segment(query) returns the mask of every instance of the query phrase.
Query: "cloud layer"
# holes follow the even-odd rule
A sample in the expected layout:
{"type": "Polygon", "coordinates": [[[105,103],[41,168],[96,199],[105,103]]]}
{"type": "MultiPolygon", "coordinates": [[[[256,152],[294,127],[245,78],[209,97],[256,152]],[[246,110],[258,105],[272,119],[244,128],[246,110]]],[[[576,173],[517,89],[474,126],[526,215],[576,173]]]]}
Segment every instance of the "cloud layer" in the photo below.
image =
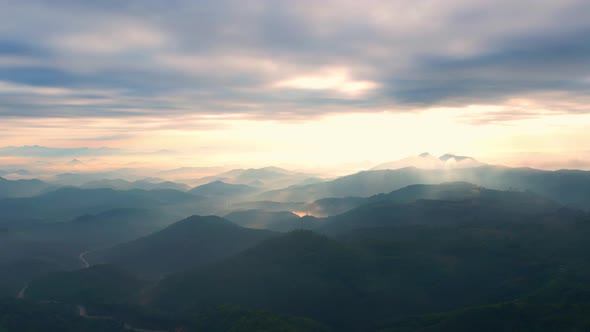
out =
{"type": "Polygon", "coordinates": [[[278,1],[176,0],[167,2],[144,0],[85,2],[63,0],[9,1],[2,2],[0,33],[0,118],[88,118],[218,116],[240,114],[245,117],[271,119],[295,119],[342,112],[405,112],[435,107],[462,107],[472,105],[495,105],[503,107],[490,114],[481,114],[467,120],[477,123],[504,121],[557,113],[588,113],[588,94],[590,86],[590,2],[582,0],[467,1],[463,0],[371,1],[327,0],[320,5],[315,1],[278,1]]]}

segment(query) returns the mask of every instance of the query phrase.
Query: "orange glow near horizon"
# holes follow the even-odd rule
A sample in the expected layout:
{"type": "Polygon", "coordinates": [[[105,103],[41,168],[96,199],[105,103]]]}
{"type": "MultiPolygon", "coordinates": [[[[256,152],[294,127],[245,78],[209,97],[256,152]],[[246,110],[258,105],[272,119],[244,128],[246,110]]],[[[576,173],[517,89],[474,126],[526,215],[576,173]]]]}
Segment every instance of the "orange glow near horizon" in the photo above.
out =
{"type": "Polygon", "coordinates": [[[475,114],[490,112],[490,108],[472,106],[467,108],[440,108],[408,113],[360,113],[336,114],[308,120],[279,121],[251,119],[238,116],[217,118],[211,116],[205,117],[156,119],[84,119],[8,120],[0,124],[0,146],[38,145],[61,148],[97,148],[106,147],[122,150],[115,155],[73,156],[47,158],[28,156],[4,158],[5,164],[19,164],[25,167],[34,164],[35,160],[47,160],[50,164],[44,168],[54,170],[69,168],[63,165],[74,157],[85,163],[78,169],[93,170],[132,167],[171,168],[187,166],[205,166],[228,165],[247,167],[261,167],[269,165],[286,166],[299,169],[337,169],[342,165],[368,165],[399,159],[423,152],[439,155],[449,152],[472,156],[487,163],[550,168],[567,168],[570,161],[573,168],[583,168],[590,155],[581,147],[590,145],[590,139],[585,130],[590,124],[590,115],[556,115],[499,123],[476,124],[468,122],[475,114]],[[164,149],[170,153],[160,153],[164,149]]]}

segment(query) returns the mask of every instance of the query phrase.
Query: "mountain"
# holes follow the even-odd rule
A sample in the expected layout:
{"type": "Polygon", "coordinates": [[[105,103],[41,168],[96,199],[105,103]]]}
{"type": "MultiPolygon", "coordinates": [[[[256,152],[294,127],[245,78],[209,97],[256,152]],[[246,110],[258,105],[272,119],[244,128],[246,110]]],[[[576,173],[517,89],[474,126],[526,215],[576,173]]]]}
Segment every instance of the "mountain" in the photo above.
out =
{"type": "Polygon", "coordinates": [[[220,214],[224,215],[235,211],[252,210],[259,210],[279,212],[284,211],[304,211],[306,204],[302,202],[276,202],[266,200],[268,201],[243,201],[231,202],[226,208],[226,212],[220,214]]]}
{"type": "MultiPolygon", "coordinates": [[[[404,320],[411,322],[411,316],[455,310],[475,306],[512,301],[561,304],[570,302],[570,313],[576,312],[576,303],[590,304],[588,263],[590,224],[589,215],[572,218],[567,213],[553,214],[551,220],[536,220],[542,210],[529,211],[531,219],[523,220],[517,206],[527,200],[504,193],[485,193],[490,201],[497,200],[502,212],[485,220],[465,223],[461,219],[439,222],[436,218],[446,219],[439,213],[426,214],[430,221],[422,224],[406,223],[396,227],[362,228],[331,238],[307,231],[298,231],[265,241],[230,258],[165,278],[151,291],[152,305],[171,312],[191,312],[219,304],[236,305],[308,317],[329,325],[337,331],[378,331],[404,320]],[[513,208],[501,207],[514,200],[513,208]]],[[[533,314],[538,317],[560,312],[548,309],[533,314]]],[[[421,322],[433,324],[438,315],[430,315],[421,322]]],[[[475,326],[486,326],[472,316],[475,326]]],[[[493,318],[493,310],[485,316],[493,318]]],[[[417,331],[410,326],[405,331],[417,331]]]]}
{"type": "Polygon", "coordinates": [[[104,180],[91,181],[81,185],[80,187],[84,189],[89,189],[108,188],[118,190],[128,190],[137,189],[148,190],[165,189],[182,191],[186,191],[190,188],[184,184],[167,181],[157,182],[149,181],[149,179],[140,180],[132,182],[120,179],[102,179],[104,180]]]}
{"type": "Polygon", "coordinates": [[[384,332],[411,332],[415,331],[434,332],[460,332],[483,331],[529,331],[542,332],[565,331],[590,331],[590,305],[586,303],[574,305],[568,304],[536,304],[516,302],[510,302],[481,306],[469,307],[456,311],[412,317],[397,323],[393,326],[382,330],[384,332]]]}
{"type": "Polygon", "coordinates": [[[439,185],[415,185],[404,188],[386,195],[380,195],[370,198],[368,203],[343,214],[326,219],[326,223],[317,230],[331,234],[339,234],[358,229],[367,228],[388,227],[412,224],[466,224],[471,223],[482,224],[498,221],[520,223],[526,222],[530,223],[541,222],[568,217],[570,213],[575,216],[577,212],[562,208],[558,203],[529,192],[503,191],[492,190],[466,183],[459,182],[439,185]]]}
{"type": "MultiPolygon", "coordinates": [[[[414,314],[452,309],[471,304],[505,300],[526,294],[542,284],[539,273],[545,268],[533,261],[535,246],[542,242],[528,243],[526,253],[507,245],[515,243],[500,231],[475,227],[446,227],[406,227],[390,231],[378,229],[354,238],[337,240],[306,231],[291,232],[281,237],[265,241],[254,247],[218,263],[191,270],[162,280],[151,292],[154,306],[171,311],[200,311],[203,307],[224,303],[308,317],[332,326],[335,331],[376,331],[387,322],[414,314]]],[[[531,228],[519,233],[534,234],[535,230],[531,228]]]]}
{"type": "Polygon", "coordinates": [[[372,168],[371,170],[397,169],[409,167],[415,167],[421,169],[435,169],[458,168],[475,167],[484,165],[484,164],[471,157],[454,155],[449,153],[443,155],[438,158],[426,152],[416,156],[409,157],[396,161],[383,163],[372,168]]]}
{"type": "Polygon", "coordinates": [[[442,164],[439,159],[426,152],[416,156],[409,157],[396,161],[388,162],[380,164],[372,168],[371,170],[396,169],[408,167],[415,167],[425,169],[433,169],[440,168],[442,164]]]}
{"type": "Polygon", "coordinates": [[[247,185],[258,188],[273,189],[281,188],[297,184],[308,182],[315,182],[318,180],[314,175],[305,173],[292,171],[276,167],[264,167],[266,168],[250,169],[236,169],[221,173],[214,176],[210,176],[199,179],[196,183],[201,184],[205,184],[216,181],[221,181],[226,183],[247,185]]]}
{"type": "Polygon", "coordinates": [[[266,311],[250,309],[238,306],[221,305],[213,308],[208,308],[193,316],[189,324],[193,329],[193,331],[209,331],[216,332],[235,331],[252,332],[265,331],[269,332],[274,331],[297,332],[330,332],[332,330],[326,326],[308,318],[273,313],[266,311]]]}
{"type": "MultiPolygon", "coordinates": [[[[590,241],[590,214],[570,209],[531,192],[499,191],[464,182],[436,185],[412,185],[390,193],[367,198],[365,203],[348,213],[324,219],[300,218],[297,222],[321,222],[317,232],[296,231],[285,234],[242,228],[219,217],[190,217],[153,234],[107,249],[88,252],[84,258],[92,263],[109,262],[83,270],[36,275],[37,271],[53,267],[24,267],[21,276],[32,271],[34,278],[26,295],[39,300],[52,298],[75,305],[83,305],[94,315],[112,315],[121,321],[163,319],[172,323],[155,329],[174,330],[180,321],[188,330],[224,331],[235,327],[276,330],[286,326],[295,331],[315,330],[323,324],[336,331],[413,331],[423,329],[436,331],[475,330],[495,323],[498,316],[510,327],[521,331],[543,319],[550,327],[584,327],[585,306],[590,305],[590,241]],[[165,277],[156,284],[138,281],[134,273],[151,278],[165,277]],[[509,308],[510,303],[523,306],[509,308]]],[[[8,231],[0,232],[0,247],[10,233],[19,238],[27,233],[8,231]]],[[[70,222],[76,224],[93,223],[93,217],[82,217],[70,222]]]]}
{"type": "Polygon", "coordinates": [[[306,214],[318,217],[324,217],[333,216],[344,213],[355,208],[360,206],[368,202],[368,198],[358,197],[345,197],[343,198],[325,198],[317,200],[302,207],[298,210],[306,214]]]}
{"type": "Polygon", "coordinates": [[[160,231],[133,241],[118,245],[109,249],[91,252],[86,257],[91,264],[102,263],[111,263],[147,277],[155,278],[192,267],[207,264],[232,255],[256,244],[265,239],[276,236],[276,234],[268,231],[244,228],[238,226],[224,219],[214,216],[193,216],[175,223],[160,231]]]}
{"type": "Polygon", "coordinates": [[[265,229],[282,232],[295,230],[300,228],[299,225],[300,217],[292,212],[286,211],[278,211],[252,210],[245,210],[241,211],[236,211],[224,216],[224,218],[235,223],[236,224],[243,227],[259,229],[265,229]]]}
{"type": "Polygon", "coordinates": [[[312,202],[318,199],[336,197],[340,198],[345,197],[368,197],[376,194],[390,192],[408,185],[423,183],[439,183],[445,181],[438,181],[444,178],[448,172],[440,170],[422,170],[412,167],[393,170],[387,170],[365,171],[350,175],[341,177],[337,179],[320,183],[301,186],[294,186],[278,190],[264,192],[257,197],[262,200],[270,200],[284,202],[312,202]]]}
{"type": "Polygon", "coordinates": [[[5,198],[31,197],[56,188],[54,186],[37,179],[25,180],[8,180],[4,178],[0,177],[0,199],[5,198]]]}
{"type": "Polygon", "coordinates": [[[0,221],[0,225],[23,225],[27,223],[52,222],[63,222],[84,214],[95,214],[110,210],[121,208],[143,208],[148,207],[152,209],[165,208],[180,214],[197,209],[203,198],[183,192],[172,190],[138,190],[120,191],[109,189],[92,189],[62,188],[38,196],[27,198],[13,198],[0,200],[0,214],[4,217],[0,221]]]}
{"type": "Polygon", "coordinates": [[[411,185],[387,194],[379,194],[367,198],[359,197],[329,198],[321,199],[307,205],[300,210],[304,213],[319,217],[324,217],[333,216],[347,212],[364,204],[385,201],[400,203],[407,203],[415,201],[419,199],[439,199],[446,200],[463,199],[473,195],[473,191],[478,190],[478,186],[465,182],[454,182],[452,183],[443,183],[439,185],[411,185]]]}
{"type": "Polygon", "coordinates": [[[197,331],[220,332],[230,331],[243,332],[273,331],[298,332],[331,332],[329,328],[311,319],[289,315],[282,315],[266,311],[256,310],[235,306],[220,306],[189,315],[161,316],[157,312],[147,311],[141,307],[122,306],[110,312],[113,316],[104,315],[100,318],[83,317],[79,315],[80,309],[76,305],[54,302],[35,302],[27,300],[7,298],[0,300],[0,332],[81,332],[121,332],[136,331],[140,332],[173,331],[197,331]]]}
{"type": "Polygon", "coordinates": [[[93,215],[87,214],[78,217],[70,222],[62,223],[50,224],[30,230],[31,234],[45,235],[46,239],[58,238],[58,233],[64,243],[69,238],[71,243],[76,240],[89,246],[98,247],[102,247],[132,240],[147,235],[164,228],[178,220],[178,216],[157,210],[133,208],[118,208],[93,215]]]}
{"type": "Polygon", "coordinates": [[[100,172],[73,172],[56,174],[50,182],[63,186],[79,186],[92,181],[100,181],[106,179],[125,179],[128,181],[136,181],[147,177],[142,174],[146,171],[135,169],[117,169],[115,170],[100,172]]]}
{"type": "Polygon", "coordinates": [[[57,270],[63,269],[62,265],[47,261],[33,258],[19,259],[15,257],[8,262],[4,263],[0,263],[0,275],[3,275],[0,279],[0,298],[9,297],[16,297],[21,289],[25,286],[26,282],[35,278],[57,270]]]}
{"type": "Polygon", "coordinates": [[[67,166],[81,166],[85,164],[81,161],[77,159],[73,159],[66,163],[67,166]]]}
{"type": "Polygon", "coordinates": [[[87,215],[81,216],[71,221],[47,224],[33,225],[3,232],[0,237],[0,296],[5,295],[15,296],[27,281],[48,271],[78,268],[81,266],[79,255],[84,252],[98,248],[110,247],[120,243],[133,240],[160,230],[179,219],[179,217],[152,210],[136,209],[118,209],[108,211],[95,215],[87,215]]]}
{"type": "Polygon", "coordinates": [[[473,162],[477,162],[474,158],[467,156],[454,155],[454,154],[447,153],[439,157],[439,160],[446,162],[450,161],[459,162],[469,161],[473,162]]]}
{"type": "Polygon", "coordinates": [[[179,181],[188,183],[192,183],[192,182],[184,179],[192,179],[205,177],[213,174],[217,174],[228,171],[228,167],[180,167],[180,168],[165,170],[157,172],[156,175],[163,178],[167,179],[171,179],[175,181],[179,181]]]}
{"type": "Polygon", "coordinates": [[[58,303],[42,303],[24,300],[9,298],[0,299],[0,332],[38,332],[42,331],[77,332],[129,332],[119,322],[110,320],[98,319],[88,319],[79,316],[74,305],[58,303]]]}
{"type": "Polygon", "coordinates": [[[548,171],[526,168],[513,168],[497,166],[482,166],[478,167],[424,170],[412,167],[393,170],[385,170],[365,171],[333,180],[320,183],[302,186],[294,186],[280,190],[268,191],[257,196],[261,200],[269,200],[285,202],[311,202],[319,199],[333,197],[368,197],[376,194],[389,192],[413,184],[436,184],[444,182],[462,181],[497,190],[529,190],[566,205],[577,208],[586,209],[590,206],[590,171],[580,171],[568,170],[548,171]]]}
{"type": "Polygon", "coordinates": [[[170,310],[202,310],[204,305],[213,305],[226,303],[316,318],[320,317],[324,321],[342,320],[342,317],[354,316],[351,307],[343,304],[356,302],[355,294],[358,278],[362,278],[360,272],[367,269],[367,261],[351,248],[322,236],[305,231],[291,232],[281,237],[268,240],[225,261],[202,268],[193,269],[182,274],[174,275],[160,282],[154,291],[155,301],[158,306],[170,310]]]}
{"type": "Polygon", "coordinates": [[[258,191],[257,189],[246,185],[240,184],[233,184],[225,183],[221,181],[216,181],[196,187],[188,191],[189,193],[203,196],[212,196],[223,197],[223,198],[239,196],[249,195],[254,193],[258,191]]]}
{"type": "Polygon", "coordinates": [[[27,176],[31,176],[33,173],[31,171],[24,169],[6,169],[4,170],[0,170],[0,176],[12,175],[27,176]]]}
{"type": "Polygon", "coordinates": [[[30,282],[26,294],[26,298],[44,301],[57,301],[67,303],[99,306],[116,304],[135,303],[139,302],[139,293],[146,284],[132,275],[123,271],[112,265],[98,265],[85,269],[70,271],[66,271],[54,272],[41,277],[37,278],[30,282]]]}
{"type": "Polygon", "coordinates": [[[515,192],[501,193],[493,190],[489,190],[468,182],[449,182],[434,185],[422,184],[411,185],[385,194],[380,194],[369,197],[366,201],[373,202],[388,201],[398,203],[410,203],[419,200],[461,200],[478,197],[487,197],[494,192],[497,196],[506,195],[511,195],[515,192]]]}

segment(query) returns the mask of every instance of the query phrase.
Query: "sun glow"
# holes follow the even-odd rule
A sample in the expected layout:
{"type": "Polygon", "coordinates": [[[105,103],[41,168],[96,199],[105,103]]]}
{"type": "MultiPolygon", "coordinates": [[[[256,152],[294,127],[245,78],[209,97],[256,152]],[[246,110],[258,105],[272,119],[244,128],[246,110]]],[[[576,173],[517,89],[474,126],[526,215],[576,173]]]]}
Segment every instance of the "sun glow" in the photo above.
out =
{"type": "Polygon", "coordinates": [[[337,68],[322,71],[318,73],[297,76],[275,83],[273,87],[278,88],[299,89],[308,90],[332,90],[350,96],[357,96],[378,87],[378,84],[374,82],[366,80],[354,80],[346,69],[337,68]]]}

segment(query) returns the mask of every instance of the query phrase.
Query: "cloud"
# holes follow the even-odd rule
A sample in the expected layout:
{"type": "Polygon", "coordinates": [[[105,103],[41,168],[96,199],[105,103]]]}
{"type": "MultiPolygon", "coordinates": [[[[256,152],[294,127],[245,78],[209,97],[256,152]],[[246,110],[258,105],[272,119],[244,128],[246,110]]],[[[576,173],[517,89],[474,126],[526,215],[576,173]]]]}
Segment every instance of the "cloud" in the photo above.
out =
{"type": "Polygon", "coordinates": [[[299,76],[280,81],[274,84],[274,87],[279,88],[310,90],[329,90],[336,91],[345,95],[354,96],[360,95],[368,91],[375,89],[378,85],[377,83],[369,81],[357,80],[352,79],[345,69],[333,69],[315,74],[299,76]]]}
{"type": "Polygon", "coordinates": [[[116,135],[99,136],[95,137],[87,137],[77,138],[74,140],[81,141],[115,141],[128,139],[133,137],[133,135],[123,134],[120,134],[116,135]]]}
{"type": "Polygon", "coordinates": [[[72,32],[71,34],[56,37],[54,44],[58,51],[63,50],[75,52],[103,55],[125,53],[126,51],[135,52],[139,50],[149,51],[151,49],[157,49],[165,44],[166,38],[160,31],[141,24],[135,24],[131,22],[108,22],[105,26],[85,32],[72,32]]]}
{"type": "Polygon", "coordinates": [[[584,97],[590,87],[590,3],[583,0],[525,0],[516,2],[507,0],[391,1],[368,0],[362,7],[352,0],[327,0],[322,7],[312,0],[291,1],[177,0],[169,3],[147,0],[85,2],[36,0],[3,4],[0,32],[0,117],[50,118],[55,117],[131,118],[136,117],[178,117],[240,114],[246,117],[283,120],[350,112],[410,112],[436,107],[467,107],[471,105],[501,105],[507,110],[501,114],[480,114],[479,123],[502,121],[554,114],[590,112],[584,97]],[[526,100],[533,106],[512,107],[513,99],[526,100]],[[548,95],[559,95],[565,99],[550,99],[548,95]]]}
{"type": "Polygon", "coordinates": [[[67,157],[90,156],[100,156],[121,154],[123,150],[104,147],[98,148],[88,148],[84,147],[80,148],[56,148],[34,145],[32,146],[16,146],[0,147],[0,156],[31,157],[41,157],[56,158],[67,157]]]}
{"type": "Polygon", "coordinates": [[[92,148],[87,147],[71,148],[64,148],[50,147],[35,145],[29,146],[14,146],[0,147],[0,157],[30,157],[53,158],[91,157],[108,156],[121,156],[144,155],[168,155],[177,154],[178,152],[172,150],[164,149],[156,151],[135,151],[124,149],[106,147],[92,148]]]}

